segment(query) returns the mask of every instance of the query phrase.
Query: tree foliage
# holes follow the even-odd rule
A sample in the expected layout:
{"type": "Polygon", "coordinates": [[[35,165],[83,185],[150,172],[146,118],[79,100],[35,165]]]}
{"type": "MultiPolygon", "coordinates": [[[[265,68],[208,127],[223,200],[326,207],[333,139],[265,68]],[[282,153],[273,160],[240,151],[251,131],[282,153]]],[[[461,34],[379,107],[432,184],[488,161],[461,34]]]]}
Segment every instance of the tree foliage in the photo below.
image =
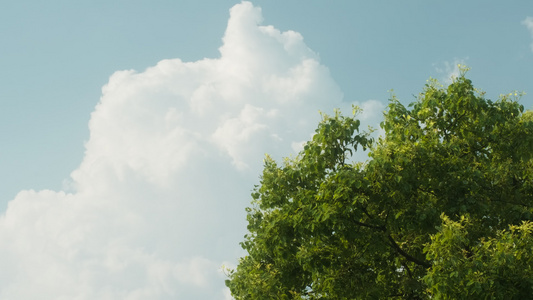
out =
{"type": "Polygon", "coordinates": [[[533,117],[509,94],[493,102],[477,91],[463,73],[446,88],[431,79],[417,100],[406,108],[393,96],[381,124],[384,134],[374,141],[367,132],[360,131],[357,116],[347,117],[337,112],[332,116],[324,116],[313,137],[298,156],[279,164],[267,156],[260,184],[254,189],[252,207],[247,209],[248,233],[241,245],[248,253],[228,275],[227,285],[236,299],[524,299],[533,296],[533,222],[533,117]],[[354,151],[369,150],[369,160],[363,163],[353,162],[351,158],[354,151]]]}

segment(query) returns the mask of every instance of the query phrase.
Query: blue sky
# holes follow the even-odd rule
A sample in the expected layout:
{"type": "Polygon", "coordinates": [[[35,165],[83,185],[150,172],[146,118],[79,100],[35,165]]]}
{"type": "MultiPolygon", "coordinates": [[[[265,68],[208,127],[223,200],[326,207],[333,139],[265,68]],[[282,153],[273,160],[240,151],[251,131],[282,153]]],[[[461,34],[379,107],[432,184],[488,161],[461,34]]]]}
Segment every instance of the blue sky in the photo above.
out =
{"type": "MultiPolygon", "coordinates": [[[[162,271],[170,287],[155,289],[147,283],[143,295],[160,300],[173,293],[182,297],[223,297],[215,275],[187,281],[180,272],[208,269],[226,260],[230,265],[239,253],[237,244],[245,225],[243,212],[251,188],[258,180],[262,155],[267,152],[279,157],[290,155],[312,132],[321,109],[327,112],[335,107],[348,108],[353,101],[369,109],[364,117],[368,124],[378,124],[380,111],[385,107],[391,88],[404,103],[412,102],[430,76],[445,81],[459,62],[470,66],[469,78],[492,99],[515,90],[527,92],[521,101],[527,109],[533,109],[533,18],[533,3],[529,1],[335,1],[262,1],[252,2],[261,12],[237,1],[55,1],[51,2],[17,1],[3,3],[0,12],[1,66],[0,79],[0,206],[5,215],[0,221],[0,235],[18,240],[27,247],[54,243],[59,259],[46,252],[36,258],[45,270],[51,265],[77,274],[78,268],[96,274],[136,267],[171,264],[173,277],[162,271]],[[104,215],[112,219],[122,212],[114,233],[95,244],[113,244],[133,228],[148,233],[130,236],[121,246],[93,255],[97,259],[113,261],[111,253],[134,253],[144,248],[141,256],[132,255],[130,261],[86,269],[78,267],[87,263],[75,253],[102,229],[86,224],[110,222],[95,216],[104,215]],[[169,212],[190,209],[193,216],[206,207],[171,199],[172,192],[180,197],[198,197],[227,215],[216,219],[216,210],[206,213],[210,221],[189,220],[185,214],[175,223],[169,212]],[[171,241],[152,248],[145,243],[159,244],[146,236],[165,236],[165,229],[202,227],[196,233],[215,243],[197,241],[193,233],[179,231],[171,241]],[[236,220],[223,229],[237,231],[227,236],[209,229],[227,218],[236,220]],[[229,9],[236,5],[243,8],[230,19],[236,20],[232,31],[228,29],[229,9]],[[161,196],[162,207],[151,208],[145,203],[161,196]],[[214,184],[211,192],[205,185],[222,179],[228,185],[214,184]],[[43,233],[35,231],[36,223],[52,229],[43,233]],[[261,16],[266,29],[254,31],[261,16]],[[225,194],[221,203],[210,198],[221,193],[225,194]],[[180,253],[183,241],[193,246],[180,253]],[[180,256],[161,254],[179,249],[180,256]],[[224,251],[208,250],[223,243],[224,251]],[[30,231],[18,232],[12,223],[30,231]],[[173,286],[184,286],[182,295],[173,286]],[[300,33],[283,35],[287,30],[300,33]],[[64,228],[79,228],[71,233],[64,228]],[[193,93],[187,87],[198,86],[193,93]],[[46,210],[35,209],[45,204],[46,210]]],[[[8,264],[0,278],[19,273],[25,281],[36,276],[22,264],[8,264]]],[[[0,295],[22,298],[21,280],[0,284],[0,295]]],[[[72,279],[73,286],[82,282],[90,287],[82,299],[99,296],[106,286],[95,281],[84,282],[82,277],[72,279]]],[[[79,289],[64,290],[51,283],[42,283],[40,291],[52,291],[49,295],[81,295],[79,289]]],[[[115,297],[139,284],[138,279],[116,283],[115,297]]],[[[16,257],[18,249],[0,243],[0,253],[16,257]]],[[[71,273],[57,271],[58,279],[71,273]]],[[[122,297],[136,299],[135,291],[122,297]]]]}
{"type": "MultiPolygon", "coordinates": [[[[165,58],[179,58],[185,61],[192,61],[207,57],[217,58],[228,15],[228,9],[239,1],[90,1],[85,2],[57,1],[50,3],[35,1],[14,1],[4,3],[0,15],[2,43],[0,90],[1,94],[0,126],[3,130],[0,154],[1,208],[21,189],[61,189],[61,183],[79,163],[83,155],[83,142],[88,139],[87,121],[100,96],[102,86],[114,71],[126,69],[143,70],[165,58]]],[[[531,91],[533,57],[530,46],[532,36],[521,22],[533,13],[533,3],[524,0],[510,2],[492,1],[406,1],[336,1],[334,5],[324,1],[305,3],[301,1],[258,1],[253,3],[263,8],[265,22],[283,30],[294,30],[302,34],[307,45],[320,55],[321,62],[328,67],[348,101],[372,99],[386,101],[392,88],[403,101],[409,102],[418,93],[429,76],[443,77],[437,70],[461,60],[473,69],[468,73],[476,86],[486,91],[491,99],[514,89],[530,93],[522,99],[527,108],[532,106],[531,91]]]]}

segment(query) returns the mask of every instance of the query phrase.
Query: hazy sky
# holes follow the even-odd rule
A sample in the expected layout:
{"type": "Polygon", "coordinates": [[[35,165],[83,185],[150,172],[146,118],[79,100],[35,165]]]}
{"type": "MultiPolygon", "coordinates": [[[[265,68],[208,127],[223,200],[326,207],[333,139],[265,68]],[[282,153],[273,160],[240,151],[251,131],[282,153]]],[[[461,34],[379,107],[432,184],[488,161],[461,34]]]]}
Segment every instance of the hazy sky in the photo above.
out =
{"type": "Polygon", "coordinates": [[[405,103],[413,101],[430,76],[447,82],[460,62],[472,68],[468,75],[490,100],[514,90],[528,92],[521,100],[526,108],[533,109],[533,2],[527,1],[259,1],[251,2],[226,1],[3,1],[0,11],[0,130],[0,295],[0,299],[224,299],[227,295],[219,269],[222,264],[233,265],[241,252],[238,244],[246,230],[244,207],[250,202],[250,191],[258,181],[265,152],[279,158],[293,154],[312,133],[319,118],[318,111],[332,112],[335,107],[349,111],[352,102],[366,109],[361,117],[368,124],[378,124],[391,90],[405,103]]]}

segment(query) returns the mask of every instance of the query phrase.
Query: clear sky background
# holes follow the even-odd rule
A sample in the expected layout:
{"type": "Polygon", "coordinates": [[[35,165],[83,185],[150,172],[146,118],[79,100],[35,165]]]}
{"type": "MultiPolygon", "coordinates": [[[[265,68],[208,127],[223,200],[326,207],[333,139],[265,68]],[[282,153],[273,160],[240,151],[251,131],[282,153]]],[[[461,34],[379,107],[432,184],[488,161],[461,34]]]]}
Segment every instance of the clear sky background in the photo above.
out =
{"type": "Polygon", "coordinates": [[[487,92],[486,97],[495,100],[501,94],[516,90],[528,93],[521,100],[527,109],[533,109],[533,1],[256,1],[242,4],[238,1],[0,1],[0,211],[0,299],[31,299],[44,294],[51,298],[122,299],[224,299],[223,276],[215,271],[223,263],[234,264],[245,227],[244,207],[249,203],[249,191],[257,184],[264,152],[278,157],[291,155],[301,142],[309,138],[318,120],[318,110],[331,112],[334,107],[347,108],[354,102],[367,109],[362,117],[369,124],[378,124],[392,89],[404,104],[413,101],[430,76],[446,82],[459,62],[472,68],[468,74],[476,87],[487,92]]]}

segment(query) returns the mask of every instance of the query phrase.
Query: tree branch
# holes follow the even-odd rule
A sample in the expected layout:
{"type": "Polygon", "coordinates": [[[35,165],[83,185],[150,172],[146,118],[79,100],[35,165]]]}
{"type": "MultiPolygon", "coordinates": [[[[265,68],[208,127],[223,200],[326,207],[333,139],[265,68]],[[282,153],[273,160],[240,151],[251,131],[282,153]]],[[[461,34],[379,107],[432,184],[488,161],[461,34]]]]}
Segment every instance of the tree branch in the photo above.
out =
{"type": "Polygon", "coordinates": [[[383,226],[380,226],[368,224],[357,221],[354,220],[354,223],[361,226],[378,230],[383,232],[387,229],[383,226]]]}
{"type": "Polygon", "coordinates": [[[426,268],[430,268],[431,264],[425,261],[416,258],[412,256],[407,253],[402,249],[400,247],[394,240],[390,234],[387,237],[390,242],[392,247],[401,255],[405,257],[407,260],[424,267],[426,268]]]}
{"type": "MultiPolygon", "coordinates": [[[[423,266],[427,268],[431,267],[431,264],[425,261],[416,258],[410,255],[402,249],[400,247],[394,240],[390,234],[388,234],[387,237],[391,244],[391,245],[397,252],[408,260],[417,264],[423,266]]],[[[388,231],[387,230],[385,226],[377,226],[359,222],[354,220],[355,223],[361,226],[379,230],[384,232],[388,231]]],[[[374,219],[367,213],[366,208],[362,208],[363,212],[371,219],[374,219]]]]}

